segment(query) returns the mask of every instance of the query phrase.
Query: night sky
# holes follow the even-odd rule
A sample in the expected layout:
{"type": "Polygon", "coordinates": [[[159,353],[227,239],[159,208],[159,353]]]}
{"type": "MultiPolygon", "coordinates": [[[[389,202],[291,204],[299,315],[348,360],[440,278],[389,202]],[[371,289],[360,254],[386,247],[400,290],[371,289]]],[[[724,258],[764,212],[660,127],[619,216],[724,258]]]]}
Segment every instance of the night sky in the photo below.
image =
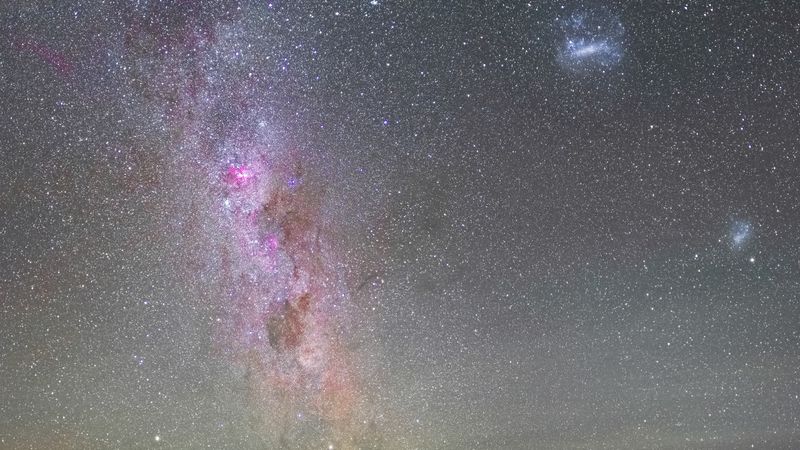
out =
{"type": "Polygon", "coordinates": [[[800,12],[792,1],[479,2],[363,0],[355,2],[259,0],[3,0],[0,11],[0,449],[224,448],[233,449],[645,449],[800,448],[800,12]]]}

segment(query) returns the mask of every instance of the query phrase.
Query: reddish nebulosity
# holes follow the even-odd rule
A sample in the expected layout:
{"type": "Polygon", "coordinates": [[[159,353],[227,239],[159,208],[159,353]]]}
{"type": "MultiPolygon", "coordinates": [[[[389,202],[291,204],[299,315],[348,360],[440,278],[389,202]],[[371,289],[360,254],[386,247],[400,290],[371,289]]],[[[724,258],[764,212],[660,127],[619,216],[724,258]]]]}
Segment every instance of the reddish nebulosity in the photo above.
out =
{"type": "MultiPolygon", "coordinates": [[[[197,217],[212,217],[220,248],[218,253],[219,277],[224,284],[219,306],[226,312],[217,319],[219,337],[224,339],[223,350],[245,369],[245,376],[257,404],[267,405],[266,415],[273,417],[273,408],[296,412],[298,408],[316,414],[340,430],[346,430],[360,399],[350,354],[339,341],[337,325],[341,325],[338,304],[344,294],[336,257],[331,253],[322,219],[322,190],[315,188],[313,177],[303,171],[303,151],[265,146],[247,125],[229,127],[221,136],[208,136],[203,120],[209,119],[198,105],[201,98],[213,98],[202,62],[204,52],[213,48],[217,37],[214,30],[219,21],[205,22],[203,18],[214,15],[197,12],[215,6],[202,6],[201,2],[177,1],[163,6],[154,3],[147,7],[143,16],[133,20],[126,35],[126,49],[134,54],[153,55],[163,60],[153,77],[157,82],[141,86],[143,95],[162,100],[167,117],[181,132],[182,146],[193,152],[181,161],[180,170],[214,181],[215,185],[209,190],[216,213],[197,212],[197,217]],[[163,8],[184,8],[181,14],[165,14],[163,8]],[[225,141],[225,154],[218,154],[217,138],[225,141]]],[[[227,98],[228,106],[241,112],[243,117],[255,106],[245,82],[227,98]]]]}
{"type": "Polygon", "coordinates": [[[56,70],[60,75],[67,75],[74,71],[74,65],[65,54],[43,43],[29,38],[14,39],[14,46],[20,50],[29,52],[33,54],[56,70]]]}
{"type": "Polygon", "coordinates": [[[253,179],[255,175],[252,169],[246,165],[230,165],[227,170],[224,177],[225,182],[230,186],[240,188],[247,186],[253,179]]]}
{"type": "Polygon", "coordinates": [[[277,236],[273,234],[269,234],[266,238],[263,243],[262,247],[265,252],[270,253],[275,252],[279,247],[279,241],[277,236]]]}
{"type": "Polygon", "coordinates": [[[230,240],[238,250],[238,258],[253,263],[242,265],[232,282],[232,303],[236,318],[233,323],[234,335],[239,337],[240,353],[250,373],[271,388],[266,392],[284,392],[292,398],[308,399],[307,406],[338,427],[350,418],[358,401],[356,385],[347,353],[337,340],[335,307],[331,306],[338,296],[335,268],[325,245],[321,216],[322,191],[314,188],[313,183],[288,183],[290,179],[298,180],[304,175],[300,163],[274,161],[255,172],[250,160],[223,168],[222,181],[228,195],[238,199],[259,199],[260,205],[243,200],[244,208],[234,207],[230,224],[232,233],[230,240]]]}

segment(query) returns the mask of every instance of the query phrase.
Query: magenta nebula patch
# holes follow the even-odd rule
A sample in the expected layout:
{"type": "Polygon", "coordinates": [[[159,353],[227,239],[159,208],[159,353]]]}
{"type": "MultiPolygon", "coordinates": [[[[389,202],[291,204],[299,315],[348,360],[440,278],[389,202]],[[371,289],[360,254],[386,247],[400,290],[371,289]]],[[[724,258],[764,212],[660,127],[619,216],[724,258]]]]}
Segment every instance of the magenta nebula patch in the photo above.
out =
{"type": "Polygon", "coordinates": [[[242,164],[231,164],[226,171],[224,179],[228,185],[237,188],[241,188],[247,186],[254,179],[255,175],[253,171],[249,166],[242,164]]]}

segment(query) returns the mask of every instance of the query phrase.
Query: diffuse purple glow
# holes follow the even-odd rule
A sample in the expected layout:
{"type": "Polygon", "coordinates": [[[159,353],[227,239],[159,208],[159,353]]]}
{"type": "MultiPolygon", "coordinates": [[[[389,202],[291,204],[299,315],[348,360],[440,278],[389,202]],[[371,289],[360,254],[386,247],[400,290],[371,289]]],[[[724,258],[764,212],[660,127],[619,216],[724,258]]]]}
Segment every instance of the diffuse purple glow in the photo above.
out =
{"type": "Polygon", "coordinates": [[[246,164],[231,164],[226,171],[224,178],[226,183],[230,186],[237,188],[241,188],[247,186],[255,176],[253,170],[246,164]]]}

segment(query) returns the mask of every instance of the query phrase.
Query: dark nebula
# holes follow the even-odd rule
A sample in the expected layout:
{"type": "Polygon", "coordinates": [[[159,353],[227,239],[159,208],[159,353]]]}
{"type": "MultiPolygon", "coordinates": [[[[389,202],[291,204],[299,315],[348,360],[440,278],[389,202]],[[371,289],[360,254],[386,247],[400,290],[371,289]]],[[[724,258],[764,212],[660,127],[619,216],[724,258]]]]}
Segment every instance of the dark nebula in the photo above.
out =
{"type": "Polygon", "coordinates": [[[101,449],[200,448],[227,449],[674,449],[800,448],[800,77],[797,8],[787,2],[471,2],[195,0],[7,0],[0,3],[0,369],[0,449],[101,449]]]}

